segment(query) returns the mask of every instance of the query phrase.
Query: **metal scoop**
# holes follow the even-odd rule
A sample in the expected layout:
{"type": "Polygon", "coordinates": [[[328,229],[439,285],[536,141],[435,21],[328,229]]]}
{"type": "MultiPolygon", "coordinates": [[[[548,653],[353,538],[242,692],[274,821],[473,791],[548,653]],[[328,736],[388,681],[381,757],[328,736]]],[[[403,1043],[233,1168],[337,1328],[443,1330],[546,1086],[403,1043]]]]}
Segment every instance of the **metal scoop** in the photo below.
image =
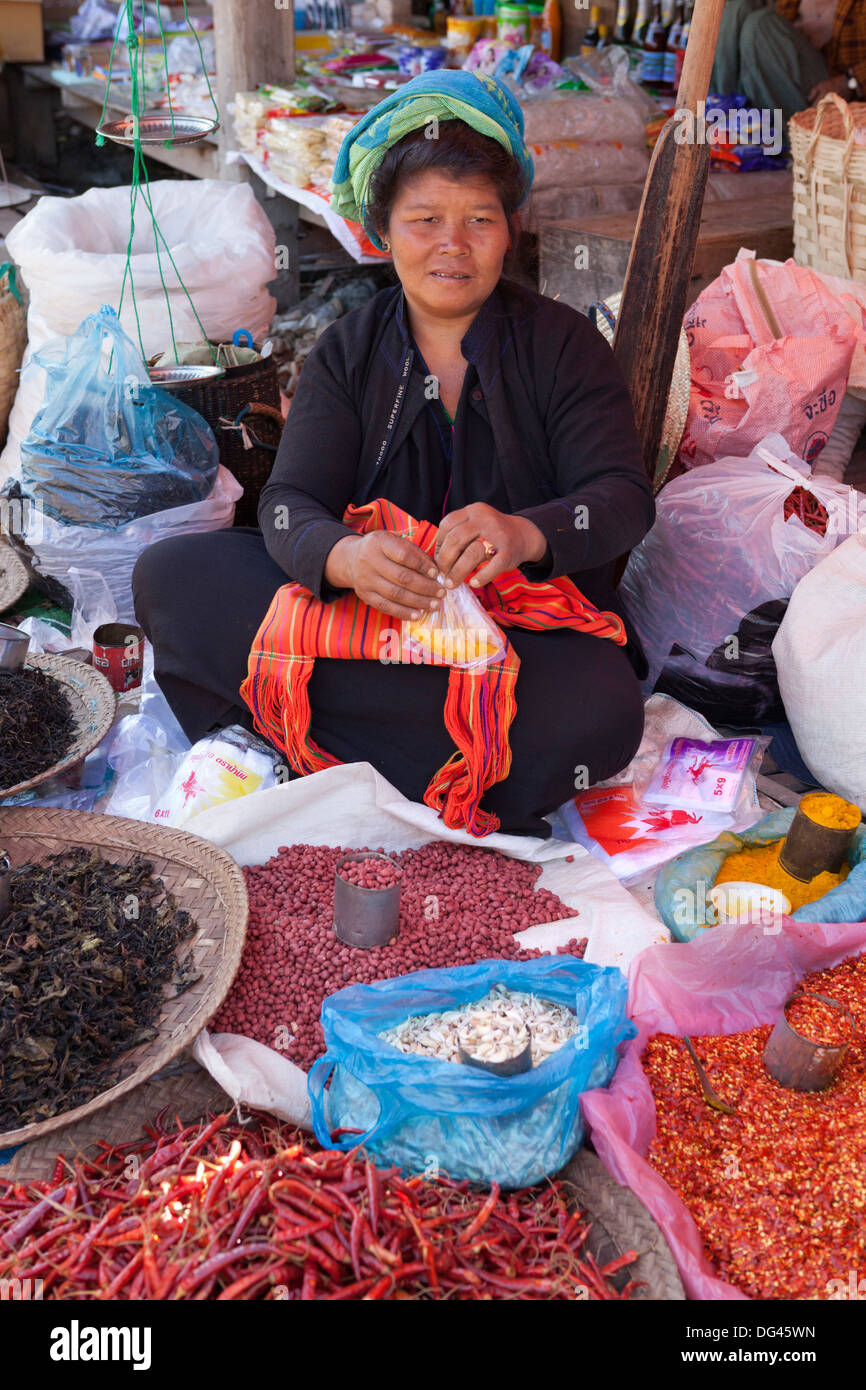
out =
{"type": "Polygon", "coordinates": [[[689,1037],[683,1036],[682,1040],[692,1061],[696,1071],[703,1096],[709,1106],[726,1114],[733,1115],[738,1113],[736,1109],[723,1102],[710,1083],[692,1042],[689,1037]]]}

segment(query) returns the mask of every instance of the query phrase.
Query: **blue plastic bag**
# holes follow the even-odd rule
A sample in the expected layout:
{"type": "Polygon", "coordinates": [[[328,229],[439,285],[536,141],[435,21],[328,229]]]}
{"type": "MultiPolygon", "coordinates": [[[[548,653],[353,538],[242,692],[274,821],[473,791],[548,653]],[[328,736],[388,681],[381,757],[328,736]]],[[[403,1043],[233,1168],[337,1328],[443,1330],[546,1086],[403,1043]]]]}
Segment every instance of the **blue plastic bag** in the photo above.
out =
{"type": "MultiPolygon", "coordinates": [[[[655,904],[663,920],[677,941],[688,941],[708,930],[718,930],[710,925],[714,918],[707,896],[726,856],[746,848],[768,845],[785,837],[793,820],[796,808],[789,808],[769,815],[755,825],[739,833],[725,832],[712,842],[681,854],[663,867],[655,882],[655,904]]],[[[793,912],[791,920],[812,923],[860,922],[866,920],[866,827],[861,825],[855,833],[848,855],[851,870],[846,880],[821,898],[793,912]]]]}
{"type": "Polygon", "coordinates": [[[626,1015],[627,982],[618,969],[594,966],[576,958],[557,956],[518,962],[490,959],[468,967],[419,971],[369,986],[351,985],[324,1000],[321,1016],[327,1051],[312,1068],[308,1081],[316,1137],[322,1145],[347,1149],[360,1142],[380,1160],[414,1172],[445,1172],[452,1177],[517,1189],[536,1183],[565,1164],[581,1145],[585,1133],[578,1102],[583,1091],[609,1084],[618,1063],[618,1046],[636,1035],[626,1015]],[[498,982],[515,991],[527,991],[575,1010],[582,1029],[539,1067],[507,1079],[466,1066],[403,1053],[377,1036],[412,1015],[441,1011],[479,1000],[498,982]],[[362,1129],[364,1134],[331,1139],[332,1129],[362,1129]],[[334,1071],[326,1102],[325,1087],[330,1072],[334,1071]]]}
{"type": "Polygon", "coordinates": [[[47,372],[46,398],[21,449],[23,490],[53,518],[68,524],[111,530],[139,517],[204,500],[214,488],[219,464],[218,449],[211,428],[196,411],[151,384],[144,362],[109,305],[84,320],[72,337],[51,342],[32,359],[47,372]]]}

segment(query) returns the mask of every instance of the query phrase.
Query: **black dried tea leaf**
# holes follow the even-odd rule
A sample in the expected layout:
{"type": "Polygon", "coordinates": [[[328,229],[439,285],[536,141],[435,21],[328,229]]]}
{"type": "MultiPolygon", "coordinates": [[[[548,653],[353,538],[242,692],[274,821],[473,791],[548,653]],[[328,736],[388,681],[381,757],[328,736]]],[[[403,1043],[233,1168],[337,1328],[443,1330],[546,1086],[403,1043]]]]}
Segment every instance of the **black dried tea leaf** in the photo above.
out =
{"type": "Polygon", "coordinates": [[[36,667],[25,667],[17,672],[0,672],[0,791],[17,785],[45,771],[63,759],[73,746],[75,735],[73,711],[67,695],[60,683],[36,667]]]}
{"type": "Polygon", "coordinates": [[[191,960],[178,960],[178,946],[196,933],[196,923],[174,900],[147,861],[139,857],[124,866],[104,860],[98,850],[78,848],[10,872],[11,906],[0,932],[0,1133],[16,1129],[81,1105],[125,1078],[134,1065],[123,1054],[155,1037],[163,1002],[201,978],[191,960]]]}

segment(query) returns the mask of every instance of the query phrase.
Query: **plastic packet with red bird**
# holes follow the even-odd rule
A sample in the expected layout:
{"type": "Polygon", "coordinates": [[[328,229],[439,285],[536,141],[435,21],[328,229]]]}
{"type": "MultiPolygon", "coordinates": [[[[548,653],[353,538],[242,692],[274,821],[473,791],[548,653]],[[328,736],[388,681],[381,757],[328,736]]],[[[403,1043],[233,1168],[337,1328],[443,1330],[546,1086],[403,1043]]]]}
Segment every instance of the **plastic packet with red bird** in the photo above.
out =
{"type": "Polygon", "coordinates": [[[229,726],[200,740],[185,754],[168,787],[158,798],[148,818],[162,825],[179,826],[211,807],[258,790],[275,786],[281,776],[274,752],[265,742],[239,726],[229,726]]]}
{"type": "Polygon", "coordinates": [[[620,880],[629,881],[651,873],[661,865],[685,850],[697,847],[716,838],[721,832],[735,827],[736,819],[733,815],[708,814],[702,811],[651,806],[641,801],[632,784],[590,788],[579,793],[559,811],[571,838],[607,865],[620,880]]]}
{"type": "Polygon", "coordinates": [[[653,806],[688,811],[698,810],[712,815],[732,813],[738,802],[748,772],[757,773],[768,739],[747,737],[706,741],[685,737],[675,737],[667,745],[642,796],[643,803],[653,806]]]}

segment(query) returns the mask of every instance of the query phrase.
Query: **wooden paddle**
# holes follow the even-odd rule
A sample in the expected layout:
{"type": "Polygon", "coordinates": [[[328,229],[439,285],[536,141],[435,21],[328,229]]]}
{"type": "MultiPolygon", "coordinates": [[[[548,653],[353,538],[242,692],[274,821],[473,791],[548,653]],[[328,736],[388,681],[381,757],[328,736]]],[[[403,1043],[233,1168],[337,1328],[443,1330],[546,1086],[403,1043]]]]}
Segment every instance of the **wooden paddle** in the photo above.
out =
{"type": "MultiPolygon", "coordinates": [[[[655,473],[667,401],[687,299],[710,161],[710,149],[705,139],[682,140],[686,129],[698,130],[699,124],[674,115],[665,125],[653,152],[631,250],[612,346],[630,391],[649,476],[655,473]]],[[[698,103],[706,100],[725,0],[696,0],[676,106],[697,113],[698,103]]]]}

